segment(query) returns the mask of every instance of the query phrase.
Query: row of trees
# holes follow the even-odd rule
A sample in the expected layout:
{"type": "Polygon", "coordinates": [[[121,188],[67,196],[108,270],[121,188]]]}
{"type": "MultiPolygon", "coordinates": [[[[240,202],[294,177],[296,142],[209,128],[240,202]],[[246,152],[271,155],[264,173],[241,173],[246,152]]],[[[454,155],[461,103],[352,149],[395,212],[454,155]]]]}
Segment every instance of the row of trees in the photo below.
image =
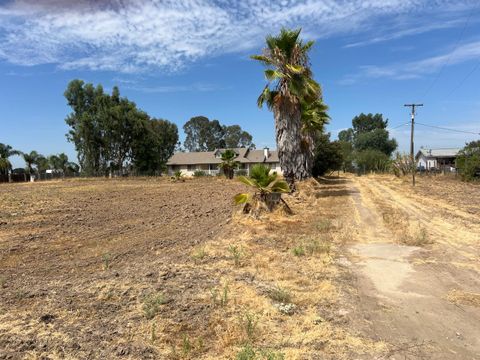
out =
{"type": "Polygon", "coordinates": [[[342,166],[343,170],[352,170],[354,163],[361,171],[384,171],[388,168],[391,156],[398,146],[396,139],[390,139],[388,129],[388,119],[384,119],[382,114],[363,114],[363,113],[353,118],[351,128],[341,131],[338,136],[343,158],[343,162],[342,166]]]}
{"type": "MultiPolygon", "coordinates": [[[[145,174],[161,173],[164,169],[167,161],[180,146],[177,126],[167,120],[153,118],[137,108],[136,104],[121,96],[118,87],[114,87],[111,94],[105,93],[101,85],[96,86],[79,80],[72,80],[64,94],[73,112],[65,119],[70,128],[67,138],[73,143],[78,154],[78,160],[83,173],[90,175],[106,174],[115,171],[122,172],[132,170],[145,174]]],[[[254,147],[252,136],[238,125],[224,126],[217,120],[210,120],[202,115],[190,119],[183,127],[186,135],[184,148],[189,151],[211,151],[217,148],[254,147]]]]}
{"type": "Polygon", "coordinates": [[[79,171],[79,167],[76,163],[69,161],[68,156],[63,153],[56,155],[44,156],[35,151],[32,151],[28,153],[13,149],[10,145],[0,143],[0,174],[7,175],[12,169],[12,165],[9,159],[12,156],[16,155],[21,156],[25,163],[25,172],[28,174],[35,174],[44,173],[45,171],[50,169],[65,174],[71,174],[79,171]]]}
{"type": "Polygon", "coordinates": [[[78,160],[83,173],[90,175],[106,174],[116,170],[121,173],[127,169],[133,169],[146,174],[162,171],[168,159],[173,153],[178,143],[178,129],[176,125],[166,120],[153,118],[144,112],[137,108],[136,104],[121,96],[118,88],[114,87],[111,94],[105,93],[101,84],[95,87],[91,84],[78,80],[72,80],[64,94],[72,112],[65,120],[70,128],[67,139],[73,143],[78,155],[78,160]]]}

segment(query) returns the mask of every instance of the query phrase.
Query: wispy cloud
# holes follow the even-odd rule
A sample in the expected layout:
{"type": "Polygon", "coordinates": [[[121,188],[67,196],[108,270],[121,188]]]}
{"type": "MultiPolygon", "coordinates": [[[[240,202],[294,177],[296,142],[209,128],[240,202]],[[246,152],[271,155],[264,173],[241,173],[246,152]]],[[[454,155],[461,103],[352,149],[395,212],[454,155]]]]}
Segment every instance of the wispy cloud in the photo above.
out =
{"type": "Polygon", "coordinates": [[[387,78],[401,80],[419,78],[437,71],[446,64],[450,66],[473,60],[478,60],[480,57],[480,41],[472,41],[459,46],[452,50],[443,53],[443,54],[414,61],[405,63],[396,63],[384,66],[370,65],[361,66],[358,73],[345,76],[339,83],[346,85],[354,83],[365,78],[387,78]]]}
{"type": "MultiPolygon", "coordinates": [[[[198,60],[222,54],[250,50],[260,45],[265,35],[284,26],[302,26],[306,37],[317,38],[366,31],[371,28],[374,18],[391,18],[399,14],[434,11],[439,8],[461,4],[468,7],[473,1],[437,0],[289,0],[279,1],[257,0],[152,0],[148,1],[120,0],[103,1],[85,0],[72,1],[68,0],[16,0],[0,6],[0,57],[12,63],[22,65],[55,64],[64,69],[85,69],[118,71],[128,73],[146,72],[153,68],[171,72],[198,60]]],[[[396,36],[405,36],[400,31],[396,36]]]]}
{"type": "Polygon", "coordinates": [[[406,27],[408,28],[397,30],[393,29],[387,32],[385,35],[375,36],[366,40],[350,43],[344,46],[346,48],[351,48],[370,45],[383,42],[426,33],[438,30],[446,29],[456,27],[465,22],[463,19],[455,19],[448,21],[442,20],[429,24],[425,24],[420,26],[416,26],[409,22],[402,24],[402,27],[406,27]]]}
{"type": "Polygon", "coordinates": [[[145,93],[162,93],[185,92],[208,92],[215,91],[220,89],[220,87],[214,84],[194,83],[195,84],[183,85],[170,85],[148,86],[134,85],[128,84],[122,87],[124,89],[128,89],[145,93]]]}

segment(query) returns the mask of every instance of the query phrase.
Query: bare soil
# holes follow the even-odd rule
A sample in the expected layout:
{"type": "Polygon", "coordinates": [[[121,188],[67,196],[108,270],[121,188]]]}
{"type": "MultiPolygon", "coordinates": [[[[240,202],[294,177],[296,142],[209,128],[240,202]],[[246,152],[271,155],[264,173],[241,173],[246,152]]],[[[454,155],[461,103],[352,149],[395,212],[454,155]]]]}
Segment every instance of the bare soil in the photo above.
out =
{"type": "Polygon", "coordinates": [[[421,177],[413,190],[407,180],[386,176],[346,177],[303,182],[294,196],[284,196],[294,215],[279,212],[255,219],[244,215],[231,202],[234,194],[248,189],[237,182],[219,179],[197,179],[174,183],[161,179],[83,180],[0,185],[0,359],[150,359],[233,359],[254,352],[256,356],[247,359],[480,359],[480,249],[480,187],[446,179],[421,177]]]}
{"type": "Polygon", "coordinates": [[[358,178],[352,177],[349,186],[357,215],[353,226],[358,229],[357,241],[350,247],[353,272],[357,274],[358,301],[363,304],[356,309],[355,323],[374,339],[380,339],[391,345],[383,358],[430,359],[480,359],[480,309],[478,300],[480,296],[480,187],[455,181],[447,178],[420,178],[416,188],[412,187],[407,179],[398,179],[387,176],[369,176],[358,178]]]}

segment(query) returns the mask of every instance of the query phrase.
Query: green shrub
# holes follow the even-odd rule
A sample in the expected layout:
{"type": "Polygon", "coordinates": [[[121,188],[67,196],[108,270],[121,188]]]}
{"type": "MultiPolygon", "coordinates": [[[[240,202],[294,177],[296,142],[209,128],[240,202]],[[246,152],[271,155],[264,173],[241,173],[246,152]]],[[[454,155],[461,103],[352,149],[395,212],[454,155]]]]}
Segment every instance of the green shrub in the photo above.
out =
{"type": "Polygon", "coordinates": [[[277,286],[277,287],[273,288],[268,291],[268,296],[274,301],[281,303],[288,304],[286,303],[291,303],[292,297],[288,289],[286,289],[277,286]]]}
{"type": "Polygon", "coordinates": [[[460,152],[456,160],[456,164],[457,168],[462,180],[467,181],[471,181],[476,179],[480,179],[480,140],[476,141],[473,141],[467,144],[460,152]]]}
{"type": "Polygon", "coordinates": [[[378,150],[368,149],[359,152],[355,154],[355,160],[359,171],[364,172],[388,172],[391,166],[391,161],[389,156],[378,150]]]}
{"type": "Polygon", "coordinates": [[[209,175],[204,171],[202,170],[196,170],[193,175],[195,177],[204,177],[209,175]]]}
{"type": "Polygon", "coordinates": [[[147,319],[151,319],[155,317],[160,310],[161,305],[165,304],[166,300],[162,293],[152,293],[145,297],[144,301],[143,302],[143,308],[144,314],[147,319]]]}

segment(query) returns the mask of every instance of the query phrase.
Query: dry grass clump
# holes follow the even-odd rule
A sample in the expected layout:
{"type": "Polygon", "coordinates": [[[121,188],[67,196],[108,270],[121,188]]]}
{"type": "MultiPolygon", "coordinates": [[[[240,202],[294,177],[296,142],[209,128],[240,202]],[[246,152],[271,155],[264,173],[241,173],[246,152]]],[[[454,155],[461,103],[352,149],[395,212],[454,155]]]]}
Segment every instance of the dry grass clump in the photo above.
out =
{"type": "Polygon", "coordinates": [[[454,289],[447,294],[447,300],[455,304],[469,305],[471,306],[480,307],[480,293],[472,293],[454,289]]]}

